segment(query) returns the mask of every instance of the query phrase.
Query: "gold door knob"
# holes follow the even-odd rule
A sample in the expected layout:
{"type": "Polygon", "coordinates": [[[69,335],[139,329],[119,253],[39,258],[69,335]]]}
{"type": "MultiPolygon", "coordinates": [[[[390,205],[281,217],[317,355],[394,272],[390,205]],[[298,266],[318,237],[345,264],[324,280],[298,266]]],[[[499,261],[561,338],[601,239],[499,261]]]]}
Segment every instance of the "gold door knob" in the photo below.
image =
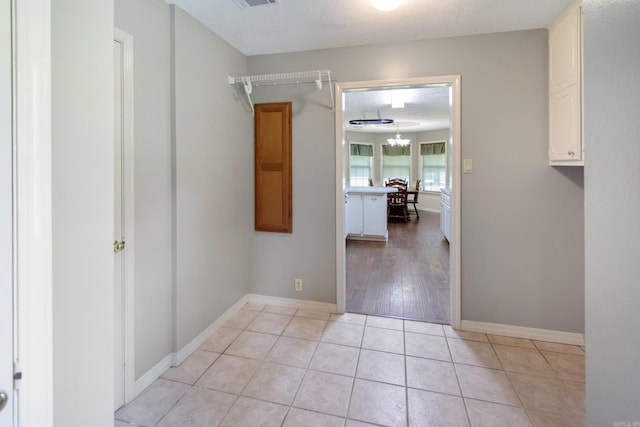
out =
{"type": "Polygon", "coordinates": [[[120,242],[116,241],[114,241],[114,252],[119,252],[125,249],[125,243],[124,241],[120,242]]]}
{"type": "Polygon", "coordinates": [[[8,400],[8,396],[4,391],[0,391],[0,411],[2,411],[6,405],[8,400]]]}

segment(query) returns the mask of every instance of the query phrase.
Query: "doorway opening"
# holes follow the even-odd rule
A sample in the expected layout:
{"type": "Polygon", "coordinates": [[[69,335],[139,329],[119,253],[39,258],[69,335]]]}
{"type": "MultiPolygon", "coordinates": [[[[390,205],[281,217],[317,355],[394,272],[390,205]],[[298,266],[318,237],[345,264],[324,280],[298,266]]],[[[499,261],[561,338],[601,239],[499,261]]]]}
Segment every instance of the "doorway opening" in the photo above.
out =
{"type": "Polygon", "coordinates": [[[336,182],[337,304],[338,310],[448,324],[458,327],[460,322],[459,279],[460,111],[460,76],[441,76],[393,81],[377,81],[342,83],[336,84],[336,182]],[[409,205],[409,221],[369,225],[370,232],[352,229],[359,219],[354,220],[354,207],[363,209],[364,222],[379,215],[367,213],[367,191],[383,191],[390,178],[406,179],[408,200],[418,197],[416,206],[409,205]],[[451,203],[443,207],[442,199],[451,203]],[[354,201],[354,195],[360,194],[361,198],[354,201]],[[441,189],[447,195],[441,198],[441,189]]]}

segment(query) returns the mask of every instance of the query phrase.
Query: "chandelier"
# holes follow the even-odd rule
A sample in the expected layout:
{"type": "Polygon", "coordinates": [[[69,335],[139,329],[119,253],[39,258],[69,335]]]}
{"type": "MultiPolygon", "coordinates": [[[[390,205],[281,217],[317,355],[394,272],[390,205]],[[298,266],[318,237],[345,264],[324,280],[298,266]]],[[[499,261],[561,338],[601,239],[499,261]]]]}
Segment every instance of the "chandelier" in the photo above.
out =
{"type": "Polygon", "coordinates": [[[397,132],[395,136],[395,138],[389,138],[387,139],[388,143],[392,146],[405,146],[410,144],[411,140],[409,139],[405,139],[401,138],[399,131],[399,128],[397,128],[397,132]]]}

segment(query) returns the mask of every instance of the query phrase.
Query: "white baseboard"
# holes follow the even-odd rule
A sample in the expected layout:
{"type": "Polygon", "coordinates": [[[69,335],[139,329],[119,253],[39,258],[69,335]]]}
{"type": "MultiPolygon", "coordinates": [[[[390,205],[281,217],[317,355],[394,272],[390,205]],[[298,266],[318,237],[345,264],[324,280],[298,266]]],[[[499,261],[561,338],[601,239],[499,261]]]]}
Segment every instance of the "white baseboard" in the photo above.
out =
{"type": "Polygon", "coordinates": [[[313,311],[327,312],[332,313],[337,313],[337,308],[336,304],[313,301],[269,296],[254,294],[248,294],[249,301],[254,303],[281,306],[313,311]]]}
{"type": "Polygon", "coordinates": [[[432,208],[424,208],[418,207],[418,211],[425,212],[429,212],[441,214],[439,213],[441,212],[439,208],[438,209],[432,208]]]}
{"type": "Polygon", "coordinates": [[[174,357],[172,361],[172,366],[178,366],[208,339],[213,333],[217,329],[223,324],[243,306],[249,301],[249,294],[246,294],[233,305],[202,332],[176,353],[173,353],[174,357]]]}
{"type": "Polygon", "coordinates": [[[474,332],[513,337],[567,344],[585,346],[584,334],[533,328],[509,325],[463,320],[461,322],[460,329],[464,331],[474,332]]]}
{"type": "Polygon", "coordinates": [[[186,345],[176,352],[168,354],[157,364],[135,381],[134,392],[132,399],[136,397],[156,380],[168,369],[173,366],[177,366],[192,354],[198,348],[222,325],[248,302],[280,306],[307,310],[337,313],[336,304],[286,298],[275,297],[253,294],[245,294],[223,314],[215,320],[204,330],[186,345]]]}
{"type": "Polygon", "coordinates": [[[136,397],[149,386],[167,370],[172,364],[172,360],[174,357],[174,353],[171,353],[166,356],[157,364],[135,381],[134,391],[134,395],[132,399],[136,397]]]}

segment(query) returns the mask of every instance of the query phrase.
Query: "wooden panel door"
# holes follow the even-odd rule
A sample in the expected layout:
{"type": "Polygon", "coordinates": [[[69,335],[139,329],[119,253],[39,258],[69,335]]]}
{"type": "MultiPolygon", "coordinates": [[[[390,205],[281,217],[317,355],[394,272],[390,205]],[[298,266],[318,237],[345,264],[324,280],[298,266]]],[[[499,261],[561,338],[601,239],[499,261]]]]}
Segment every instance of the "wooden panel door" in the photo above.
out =
{"type": "Polygon", "coordinates": [[[292,227],[292,106],[291,102],[278,103],[256,104],[254,124],[255,134],[255,230],[262,231],[292,233],[292,227]]]}

